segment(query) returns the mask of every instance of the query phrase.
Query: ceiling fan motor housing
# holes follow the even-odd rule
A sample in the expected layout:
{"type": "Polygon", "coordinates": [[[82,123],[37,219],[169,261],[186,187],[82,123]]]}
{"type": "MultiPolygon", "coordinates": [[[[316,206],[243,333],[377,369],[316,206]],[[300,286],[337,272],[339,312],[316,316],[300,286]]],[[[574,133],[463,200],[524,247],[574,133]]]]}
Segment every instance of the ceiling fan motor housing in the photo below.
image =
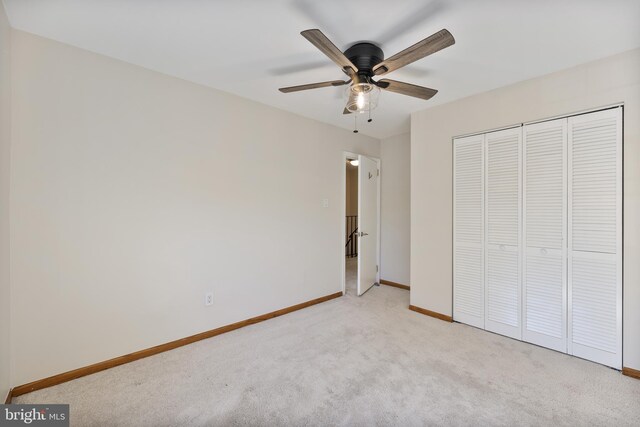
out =
{"type": "Polygon", "coordinates": [[[371,43],[366,42],[362,42],[353,45],[344,52],[344,54],[358,69],[358,75],[362,77],[369,77],[373,76],[373,67],[384,60],[384,54],[381,48],[371,43]]]}

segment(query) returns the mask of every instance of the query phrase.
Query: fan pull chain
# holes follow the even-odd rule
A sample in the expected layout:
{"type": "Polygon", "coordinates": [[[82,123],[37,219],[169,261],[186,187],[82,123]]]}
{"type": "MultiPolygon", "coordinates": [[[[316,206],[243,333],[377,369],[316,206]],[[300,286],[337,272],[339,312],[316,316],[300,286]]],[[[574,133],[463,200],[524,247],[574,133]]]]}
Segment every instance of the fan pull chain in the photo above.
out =
{"type": "Polygon", "coordinates": [[[372,122],[371,113],[371,98],[370,98],[368,106],[368,117],[369,115],[367,122],[372,122]]]}
{"type": "Polygon", "coordinates": [[[357,126],[357,114],[358,113],[354,114],[354,128],[353,133],[357,133],[359,132],[357,126]]]}

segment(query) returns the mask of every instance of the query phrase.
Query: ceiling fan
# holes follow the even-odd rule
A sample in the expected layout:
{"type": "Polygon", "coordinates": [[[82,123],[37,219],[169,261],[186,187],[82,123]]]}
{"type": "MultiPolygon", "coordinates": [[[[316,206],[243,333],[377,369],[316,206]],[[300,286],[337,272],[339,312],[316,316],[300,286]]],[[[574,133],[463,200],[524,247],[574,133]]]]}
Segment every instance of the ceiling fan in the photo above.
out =
{"type": "Polygon", "coordinates": [[[349,78],[348,80],[336,80],[295,86],[280,88],[280,92],[287,93],[325,87],[332,87],[350,85],[347,94],[347,103],[342,114],[356,113],[369,111],[377,106],[377,99],[380,89],[427,100],[436,94],[438,90],[388,79],[374,80],[373,77],[380,76],[405,66],[454,44],[455,40],[449,31],[445,29],[439,31],[406,49],[386,59],[381,48],[373,43],[365,42],[356,43],[342,53],[319,29],[311,29],[300,32],[303,36],[339,66],[349,78]]]}

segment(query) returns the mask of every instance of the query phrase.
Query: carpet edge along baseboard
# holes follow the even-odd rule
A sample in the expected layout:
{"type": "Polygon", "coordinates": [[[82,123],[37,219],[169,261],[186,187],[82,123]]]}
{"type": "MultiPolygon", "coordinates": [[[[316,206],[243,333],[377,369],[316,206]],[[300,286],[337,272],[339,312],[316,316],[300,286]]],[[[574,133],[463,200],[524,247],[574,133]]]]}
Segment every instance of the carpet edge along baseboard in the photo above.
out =
{"type": "Polygon", "coordinates": [[[410,290],[410,286],[387,280],[382,279],[380,280],[380,284],[381,284],[398,288],[408,290],[410,290]]]}
{"type": "Polygon", "coordinates": [[[6,398],[9,403],[13,397],[56,385],[111,368],[167,351],[202,340],[270,319],[343,296],[342,291],[331,294],[258,316],[183,338],[97,363],[14,387],[6,398]]]}
{"type": "MultiPolygon", "coordinates": [[[[412,305],[409,305],[409,309],[416,312],[432,317],[449,322],[453,322],[452,316],[450,316],[435,312],[412,305]]],[[[623,367],[621,371],[622,374],[629,377],[640,380],[640,370],[632,369],[634,368],[623,367]]]]}
{"type": "Polygon", "coordinates": [[[451,316],[446,315],[429,310],[419,307],[413,305],[409,305],[409,309],[416,312],[432,317],[448,322],[453,322],[453,320],[451,316]]]}

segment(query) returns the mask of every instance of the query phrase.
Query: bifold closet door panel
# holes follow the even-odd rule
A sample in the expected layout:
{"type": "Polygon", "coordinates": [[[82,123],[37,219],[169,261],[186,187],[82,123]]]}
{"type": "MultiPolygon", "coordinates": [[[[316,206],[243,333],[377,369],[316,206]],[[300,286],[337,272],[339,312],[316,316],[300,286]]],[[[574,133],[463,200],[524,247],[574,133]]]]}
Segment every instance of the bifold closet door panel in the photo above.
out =
{"type": "Polygon", "coordinates": [[[523,296],[523,340],[562,352],[567,352],[567,304],[566,225],[567,211],[566,170],[567,118],[523,126],[523,278],[522,282],[523,296]]]}
{"type": "Polygon", "coordinates": [[[569,178],[568,195],[569,208],[568,221],[568,252],[569,334],[568,353],[619,369],[622,367],[622,107],[611,109],[568,118],[568,174],[569,178]]]}
{"type": "Polygon", "coordinates": [[[485,174],[486,178],[485,191],[485,227],[486,233],[485,256],[485,329],[521,340],[521,294],[520,271],[520,201],[521,127],[485,133],[485,174]]]}
{"type": "Polygon", "coordinates": [[[453,148],[454,160],[454,193],[453,238],[454,242],[453,267],[454,294],[453,307],[453,317],[457,321],[484,329],[484,134],[461,138],[455,139],[453,148]]]}

